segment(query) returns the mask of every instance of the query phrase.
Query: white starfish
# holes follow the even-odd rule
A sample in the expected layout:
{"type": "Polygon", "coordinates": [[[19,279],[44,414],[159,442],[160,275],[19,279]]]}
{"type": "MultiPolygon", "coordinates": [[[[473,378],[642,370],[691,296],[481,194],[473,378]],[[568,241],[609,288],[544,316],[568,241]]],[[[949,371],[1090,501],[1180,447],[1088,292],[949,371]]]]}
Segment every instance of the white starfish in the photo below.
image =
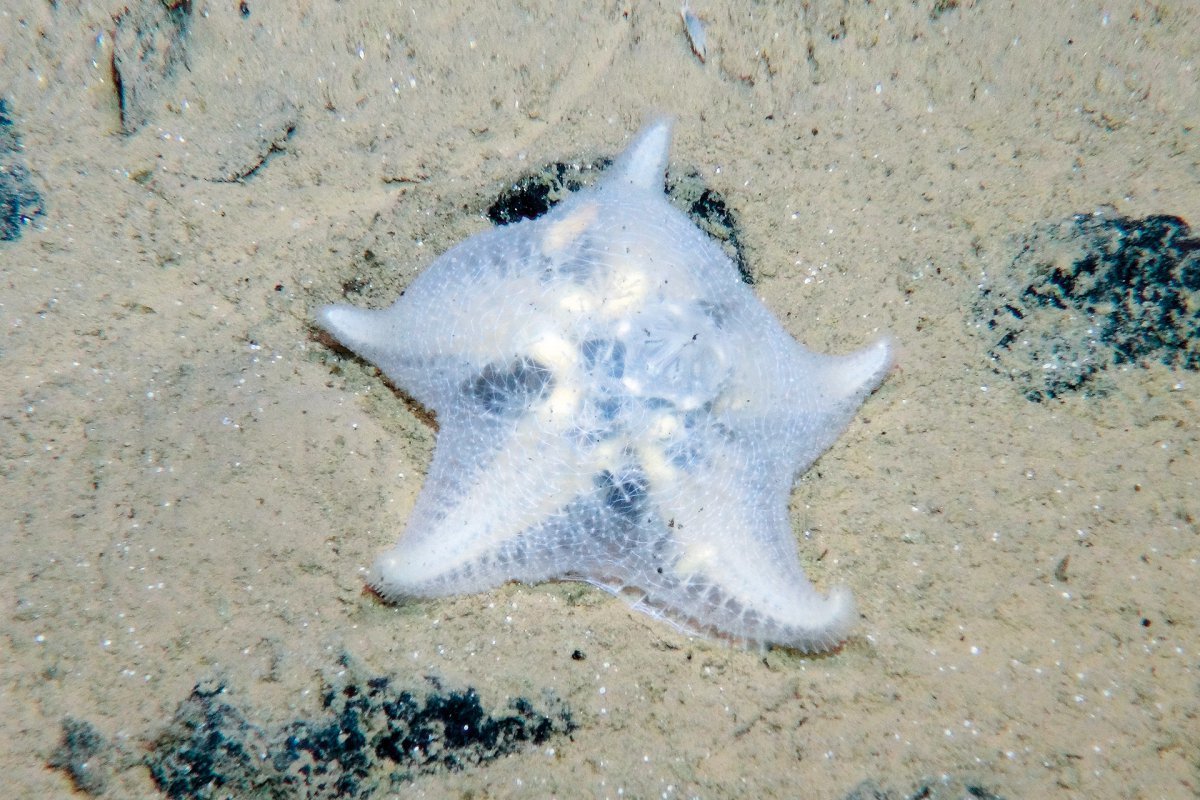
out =
{"type": "Polygon", "coordinates": [[[439,257],[386,311],[327,305],[318,312],[318,323],[341,343],[381,368],[394,384],[437,415],[440,431],[431,468],[403,536],[370,570],[369,584],[387,600],[485,591],[506,581],[583,580],[629,598],[638,609],[666,619],[687,631],[814,652],[836,647],[856,617],[850,592],[842,587],[820,596],[803,574],[786,510],[791,484],[840,434],[861,402],[885,378],[892,360],[887,338],[846,357],[814,354],[793,340],[739,277],[728,256],[664,198],[663,187],[671,125],[659,121],[642,132],[596,188],[580,191],[547,215],[477,234],[439,257]]]}

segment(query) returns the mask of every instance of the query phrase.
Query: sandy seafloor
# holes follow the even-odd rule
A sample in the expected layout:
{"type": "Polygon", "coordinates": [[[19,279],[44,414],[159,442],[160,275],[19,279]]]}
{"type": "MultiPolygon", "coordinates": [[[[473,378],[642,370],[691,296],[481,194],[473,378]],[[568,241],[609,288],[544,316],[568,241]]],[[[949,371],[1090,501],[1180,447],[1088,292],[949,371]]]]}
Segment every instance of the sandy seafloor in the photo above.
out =
{"type": "MultiPolygon", "coordinates": [[[[445,10],[436,2],[339,3],[195,2],[174,74],[139,87],[145,122],[123,134],[111,62],[116,14],[137,3],[16,1],[0,7],[0,87],[46,212],[0,249],[0,769],[5,797],[69,797],[66,772],[48,767],[66,716],[87,721],[127,754],[142,752],[196,683],[216,676],[255,724],[274,727],[317,712],[321,680],[344,652],[375,673],[475,687],[487,709],[550,690],[571,707],[575,732],[475,767],[418,776],[395,791],[407,797],[844,797],[866,780],[882,795],[905,798],[927,786],[955,798],[975,787],[1001,797],[1182,798],[1200,793],[1200,504],[1196,373],[1150,364],[1108,370],[1095,388],[1036,403],[991,364],[974,308],[982,281],[1012,264],[1021,238],[1039,224],[1101,209],[1135,218],[1164,212],[1200,224],[1200,97],[1197,68],[1200,17],[1189,3],[694,3],[708,30],[706,64],[689,51],[676,3],[544,2],[445,10]],[[734,210],[760,296],[795,337],[818,351],[848,352],[887,331],[901,343],[898,367],[832,449],[796,484],[791,513],[805,567],[819,588],[849,584],[862,614],[850,642],[828,657],[740,649],[683,635],[598,590],[571,584],[509,585],[480,595],[392,608],[363,590],[363,569],[398,536],[429,461],[436,432],[365,364],[333,351],[313,334],[312,311],[354,285],[357,304],[385,305],[441,251],[489,225],[481,212],[507,183],[540,165],[614,155],[652,113],[676,118],[672,170],[697,170],[734,210]]],[[[160,797],[148,771],[127,761],[107,778],[106,797],[160,797]]]]}

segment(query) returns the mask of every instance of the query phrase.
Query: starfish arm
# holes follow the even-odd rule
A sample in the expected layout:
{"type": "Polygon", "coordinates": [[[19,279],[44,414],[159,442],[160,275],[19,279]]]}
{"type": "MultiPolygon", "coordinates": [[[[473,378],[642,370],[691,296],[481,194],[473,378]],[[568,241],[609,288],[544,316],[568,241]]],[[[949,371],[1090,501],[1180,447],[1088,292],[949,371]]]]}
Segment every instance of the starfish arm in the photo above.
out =
{"type": "Polygon", "coordinates": [[[403,535],[393,548],[379,556],[368,574],[368,583],[378,594],[392,601],[408,597],[431,597],[482,591],[521,577],[513,571],[521,567],[503,555],[527,530],[560,512],[573,498],[590,487],[590,476],[576,464],[577,455],[566,437],[549,434],[539,419],[528,415],[511,424],[498,449],[483,453],[477,424],[451,420],[443,426],[431,468],[403,535]]]}
{"type": "Polygon", "coordinates": [[[605,180],[605,186],[626,184],[658,192],[662,191],[666,170],[672,126],[669,119],[660,119],[649,124],[638,133],[634,140],[613,166],[609,175],[605,180]]]}
{"type": "Polygon", "coordinates": [[[784,416],[788,420],[791,475],[797,475],[807,469],[845,430],[867,396],[877,388],[887,375],[893,364],[893,346],[889,337],[883,337],[871,345],[847,355],[821,355],[803,349],[803,367],[792,374],[802,375],[804,380],[791,381],[782,399],[784,416]]]}
{"type": "Polygon", "coordinates": [[[674,568],[683,578],[685,587],[705,586],[710,619],[723,618],[723,626],[737,638],[764,643],[776,643],[804,651],[824,651],[842,642],[856,616],[850,591],[840,587],[824,597],[809,582],[801,566],[786,510],[790,476],[763,473],[753,441],[740,438],[695,473],[681,475],[674,489],[674,507],[690,509],[685,514],[687,521],[676,527],[683,553],[674,568]]]}

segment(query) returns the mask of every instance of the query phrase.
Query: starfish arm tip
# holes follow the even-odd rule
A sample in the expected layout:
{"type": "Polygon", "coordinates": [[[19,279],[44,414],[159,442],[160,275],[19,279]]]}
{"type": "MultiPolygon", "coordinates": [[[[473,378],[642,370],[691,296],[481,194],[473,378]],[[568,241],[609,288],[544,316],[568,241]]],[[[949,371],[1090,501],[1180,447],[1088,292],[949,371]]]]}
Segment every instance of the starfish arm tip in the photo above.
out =
{"type": "Polygon", "coordinates": [[[619,158],[613,172],[616,181],[641,188],[662,191],[671,138],[672,120],[666,117],[660,117],[649,122],[637,135],[633,141],[619,158]]]}

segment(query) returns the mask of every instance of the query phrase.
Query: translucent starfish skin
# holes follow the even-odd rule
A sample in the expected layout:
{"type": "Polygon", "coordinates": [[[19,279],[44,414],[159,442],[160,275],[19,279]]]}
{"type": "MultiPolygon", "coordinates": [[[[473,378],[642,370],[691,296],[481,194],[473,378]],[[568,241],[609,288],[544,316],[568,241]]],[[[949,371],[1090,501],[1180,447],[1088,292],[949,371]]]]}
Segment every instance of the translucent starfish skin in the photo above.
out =
{"type": "Polygon", "coordinates": [[[671,128],[662,120],[643,131],[597,187],[579,192],[546,216],[480,233],[440,256],[386,311],[327,305],[318,312],[318,323],[344,345],[381,368],[395,384],[437,414],[441,430],[427,480],[400,541],[371,568],[369,584],[387,600],[481,592],[507,581],[582,580],[628,598],[636,607],[684,630],[755,644],[824,652],[841,644],[856,618],[851,592],[841,587],[822,597],[804,576],[786,510],[792,482],[838,437],[864,399],[890,371],[893,350],[887,338],[847,356],[818,355],[800,346],[757,299],[718,246],[668,203],[662,190],[671,128]]]}

